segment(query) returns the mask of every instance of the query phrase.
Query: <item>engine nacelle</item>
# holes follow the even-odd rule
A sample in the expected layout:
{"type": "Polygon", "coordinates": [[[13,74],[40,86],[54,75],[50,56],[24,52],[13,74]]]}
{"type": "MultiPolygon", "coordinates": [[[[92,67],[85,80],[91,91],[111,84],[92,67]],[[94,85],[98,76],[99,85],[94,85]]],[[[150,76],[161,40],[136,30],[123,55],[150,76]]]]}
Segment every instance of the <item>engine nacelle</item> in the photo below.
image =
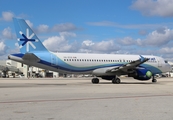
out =
{"type": "Polygon", "coordinates": [[[152,72],[146,69],[138,69],[134,72],[127,75],[130,77],[133,77],[134,79],[141,80],[149,80],[152,76],[152,72]]]}
{"type": "Polygon", "coordinates": [[[108,68],[109,69],[112,69],[114,67],[107,67],[105,68],[99,68],[94,70],[92,74],[98,76],[109,76],[114,75],[114,73],[110,73],[110,72],[107,73],[108,68]]]}

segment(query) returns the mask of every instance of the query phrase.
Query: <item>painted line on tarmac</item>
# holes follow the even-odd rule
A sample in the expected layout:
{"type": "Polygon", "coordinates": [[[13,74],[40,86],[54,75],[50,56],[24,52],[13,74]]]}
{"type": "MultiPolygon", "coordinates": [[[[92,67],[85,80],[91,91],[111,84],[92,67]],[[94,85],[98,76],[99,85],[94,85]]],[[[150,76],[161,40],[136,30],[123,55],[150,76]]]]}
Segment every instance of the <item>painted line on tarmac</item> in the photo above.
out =
{"type": "Polygon", "coordinates": [[[84,101],[95,100],[99,100],[114,99],[123,99],[128,98],[126,99],[135,98],[144,98],[159,97],[173,97],[173,94],[163,94],[161,95],[151,95],[137,96],[123,96],[109,97],[101,97],[91,98],[93,97],[89,98],[77,98],[67,99],[69,98],[65,99],[57,99],[53,100],[49,99],[45,100],[47,99],[43,100],[28,100],[24,101],[26,100],[20,101],[21,100],[17,101],[0,101],[0,104],[4,104],[15,103],[33,103],[38,102],[36,103],[47,102],[58,102],[73,101],[84,101]]]}

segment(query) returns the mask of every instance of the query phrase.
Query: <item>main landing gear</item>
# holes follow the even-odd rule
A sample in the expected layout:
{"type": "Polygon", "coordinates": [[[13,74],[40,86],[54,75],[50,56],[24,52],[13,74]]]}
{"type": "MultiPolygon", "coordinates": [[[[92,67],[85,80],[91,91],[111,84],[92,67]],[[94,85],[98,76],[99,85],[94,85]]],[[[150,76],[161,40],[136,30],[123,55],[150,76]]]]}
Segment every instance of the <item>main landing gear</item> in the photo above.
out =
{"type": "Polygon", "coordinates": [[[115,77],[115,78],[112,79],[112,83],[114,84],[118,84],[122,81],[120,79],[115,77]]]}
{"type": "Polygon", "coordinates": [[[99,79],[97,78],[93,78],[92,81],[93,84],[98,84],[99,83],[99,79]]]}
{"type": "MultiPolygon", "coordinates": [[[[119,78],[115,77],[112,79],[112,83],[115,84],[119,84],[121,81],[119,78]]],[[[99,83],[99,79],[98,78],[94,78],[90,81],[94,84],[98,84],[99,83]]]]}

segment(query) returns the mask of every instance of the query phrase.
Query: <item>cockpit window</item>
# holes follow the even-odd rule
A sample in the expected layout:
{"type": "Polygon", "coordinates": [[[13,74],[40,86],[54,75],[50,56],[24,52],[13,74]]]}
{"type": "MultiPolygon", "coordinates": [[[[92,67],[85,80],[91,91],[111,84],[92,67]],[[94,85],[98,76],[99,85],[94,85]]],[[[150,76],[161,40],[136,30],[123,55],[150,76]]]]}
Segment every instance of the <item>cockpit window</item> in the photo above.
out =
{"type": "Polygon", "coordinates": [[[165,63],[168,63],[167,59],[166,61],[165,59],[165,63]]]}

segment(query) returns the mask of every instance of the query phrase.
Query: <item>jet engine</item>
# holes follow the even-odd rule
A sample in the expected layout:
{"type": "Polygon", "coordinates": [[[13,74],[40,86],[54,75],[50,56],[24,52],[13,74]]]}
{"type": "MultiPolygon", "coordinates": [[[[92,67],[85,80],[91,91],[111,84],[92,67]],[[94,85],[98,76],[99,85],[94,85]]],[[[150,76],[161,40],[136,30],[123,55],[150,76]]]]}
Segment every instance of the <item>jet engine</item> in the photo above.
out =
{"type": "Polygon", "coordinates": [[[133,77],[135,79],[144,81],[145,80],[149,80],[152,76],[152,72],[144,68],[145,69],[136,69],[133,73],[129,73],[128,76],[129,77],[133,77]]]}

